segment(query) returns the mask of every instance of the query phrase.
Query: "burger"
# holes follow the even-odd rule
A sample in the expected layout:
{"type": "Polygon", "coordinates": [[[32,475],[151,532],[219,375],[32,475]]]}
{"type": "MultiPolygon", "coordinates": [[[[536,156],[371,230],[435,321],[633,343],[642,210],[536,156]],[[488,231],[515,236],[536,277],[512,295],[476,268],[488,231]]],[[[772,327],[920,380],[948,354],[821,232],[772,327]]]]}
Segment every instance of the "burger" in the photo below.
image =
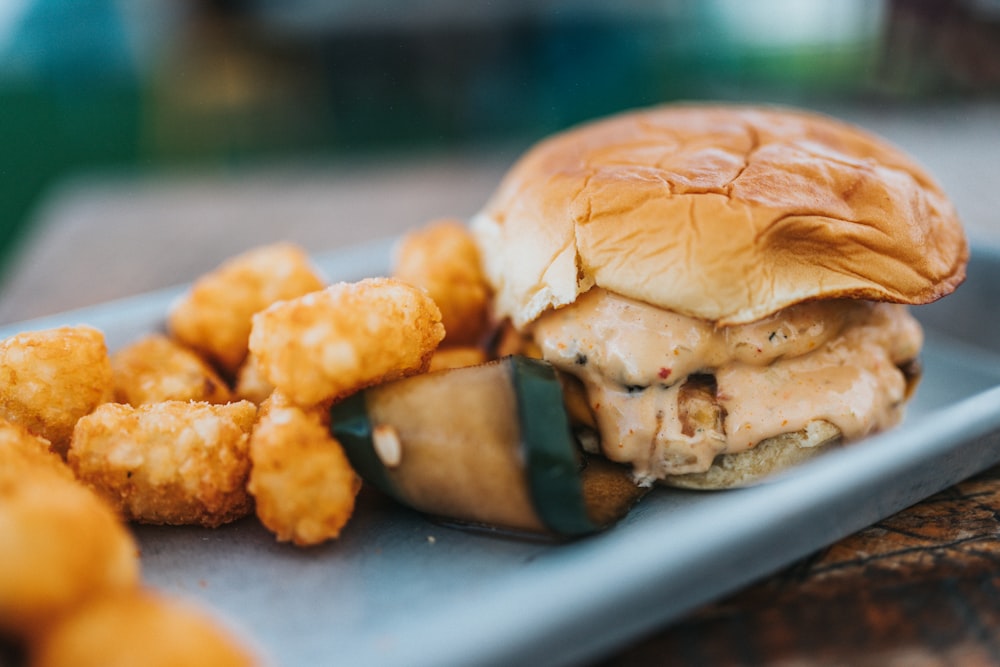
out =
{"type": "Polygon", "coordinates": [[[841,444],[897,425],[918,379],[922,331],[907,306],[929,303],[952,292],[964,279],[969,247],[953,206],[929,174],[900,150],[855,126],[814,113],[781,108],[719,105],[669,105],[621,114],[577,127],[543,141],[520,158],[471,224],[494,295],[494,316],[517,332],[522,349],[530,349],[556,367],[583,401],[572,413],[585,448],[630,467],[637,482],[709,489],[747,485],[841,444]]]}

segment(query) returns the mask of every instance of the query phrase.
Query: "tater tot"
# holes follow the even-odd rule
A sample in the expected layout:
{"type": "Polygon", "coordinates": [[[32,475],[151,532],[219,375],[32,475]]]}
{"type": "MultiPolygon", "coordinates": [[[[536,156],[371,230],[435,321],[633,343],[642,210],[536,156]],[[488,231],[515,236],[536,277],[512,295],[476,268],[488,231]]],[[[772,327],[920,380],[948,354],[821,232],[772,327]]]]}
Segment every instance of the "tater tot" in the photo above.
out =
{"type": "Polygon", "coordinates": [[[405,236],[395,249],[393,276],[425,289],[441,310],[443,323],[446,331],[444,345],[471,345],[480,341],[488,329],[490,292],[481,267],[478,249],[465,225],[455,220],[439,220],[405,236]]]}
{"type": "Polygon", "coordinates": [[[435,351],[428,370],[433,371],[457,368],[478,365],[486,362],[487,358],[485,351],[479,347],[464,346],[462,347],[442,347],[435,351]]]}
{"type": "Polygon", "coordinates": [[[106,596],[87,604],[62,621],[30,647],[31,664],[35,667],[201,667],[247,667],[261,663],[236,635],[200,606],[186,599],[174,597],[145,588],[137,588],[132,591],[106,596]]]}
{"type": "Polygon", "coordinates": [[[21,333],[0,342],[0,416],[23,425],[30,431],[49,440],[54,451],[64,455],[76,421],[93,410],[98,405],[112,399],[112,372],[104,335],[96,329],[88,326],[73,326],[21,333]]]}
{"type": "Polygon", "coordinates": [[[0,466],[0,617],[0,633],[25,638],[37,636],[57,619],[88,599],[136,585],[139,575],[137,547],[131,535],[112,508],[87,488],[44,465],[33,468],[0,466]]]}
{"type": "Polygon", "coordinates": [[[256,513],[262,524],[274,533],[278,541],[290,541],[299,546],[315,545],[337,537],[353,513],[355,498],[361,486],[360,479],[352,469],[340,444],[329,432],[325,410],[300,408],[275,394],[262,406],[261,415],[251,437],[250,451],[252,466],[248,488],[255,499],[256,513]]]}
{"type": "Polygon", "coordinates": [[[296,404],[308,406],[342,397],[367,386],[426,370],[434,351],[444,336],[439,309],[423,290],[394,279],[372,278],[353,283],[340,283],[296,299],[278,303],[255,315],[250,338],[250,348],[267,380],[296,404]]]}
{"type": "Polygon", "coordinates": [[[72,471],[59,455],[52,451],[47,440],[31,433],[22,425],[0,418],[0,468],[10,472],[18,468],[31,472],[43,468],[69,480],[75,479],[72,471]]]}
{"type": "Polygon", "coordinates": [[[246,355],[252,315],[277,301],[296,297],[323,288],[325,282],[302,249],[288,243],[279,243],[254,249],[230,259],[195,281],[190,290],[174,303],[168,315],[167,325],[171,335],[229,373],[235,373],[246,355]]]}
{"type": "Polygon", "coordinates": [[[114,384],[114,395],[117,402],[130,404],[134,406],[170,400],[206,401],[212,403],[227,403],[230,399],[230,390],[222,379],[209,364],[192,351],[161,334],[150,334],[117,351],[111,356],[114,384]]]}
{"type": "Polygon", "coordinates": [[[274,387],[263,375],[254,355],[249,354],[237,373],[233,394],[237,399],[248,400],[259,405],[269,397],[273,391],[274,387]]]}
{"type": "Polygon", "coordinates": [[[245,488],[249,467],[249,434],[256,416],[256,405],[246,401],[224,405],[175,401],[135,406],[112,403],[105,404],[77,423],[67,461],[78,477],[113,504],[127,520],[156,524],[193,524],[214,527],[247,515],[252,507],[245,488]]]}

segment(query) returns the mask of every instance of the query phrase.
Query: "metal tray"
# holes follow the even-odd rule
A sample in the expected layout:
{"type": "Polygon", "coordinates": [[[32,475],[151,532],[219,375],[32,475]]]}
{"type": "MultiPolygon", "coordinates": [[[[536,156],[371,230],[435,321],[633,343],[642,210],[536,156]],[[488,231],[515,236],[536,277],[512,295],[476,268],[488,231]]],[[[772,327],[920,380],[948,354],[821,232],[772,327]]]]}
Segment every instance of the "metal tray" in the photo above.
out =
{"type": "MultiPolygon", "coordinates": [[[[524,541],[488,533],[466,532],[435,524],[367,489],[361,493],[357,513],[339,541],[307,550],[279,544],[252,517],[218,529],[137,526],[146,581],[162,589],[198,598],[213,606],[275,665],[453,665],[568,664],[590,661],[708,601],[732,591],[1000,461],[1000,251],[980,247],[975,250],[967,283],[953,296],[915,311],[927,327],[923,380],[902,427],[821,457],[764,485],[751,489],[713,493],[657,490],[618,526],[603,534],[565,544],[524,541]]],[[[112,348],[158,326],[178,288],[2,328],[0,337],[26,329],[85,322],[103,329],[112,348]]],[[[351,280],[385,271],[391,243],[387,240],[316,258],[333,280],[351,280]]]]}

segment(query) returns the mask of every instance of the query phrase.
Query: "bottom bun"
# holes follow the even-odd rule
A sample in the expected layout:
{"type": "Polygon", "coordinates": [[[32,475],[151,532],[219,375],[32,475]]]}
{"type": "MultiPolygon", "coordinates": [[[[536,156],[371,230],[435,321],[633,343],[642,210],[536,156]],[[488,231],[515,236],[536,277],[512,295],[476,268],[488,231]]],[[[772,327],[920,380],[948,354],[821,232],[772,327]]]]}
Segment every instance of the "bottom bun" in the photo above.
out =
{"type": "Polygon", "coordinates": [[[804,462],[839,444],[841,440],[841,432],[835,425],[823,420],[815,420],[799,431],[777,435],[762,441],[750,450],[733,454],[723,454],[716,457],[711,467],[706,472],[667,476],[658,482],[663,485],[680,488],[700,490],[713,490],[751,486],[776,473],[804,462]]]}

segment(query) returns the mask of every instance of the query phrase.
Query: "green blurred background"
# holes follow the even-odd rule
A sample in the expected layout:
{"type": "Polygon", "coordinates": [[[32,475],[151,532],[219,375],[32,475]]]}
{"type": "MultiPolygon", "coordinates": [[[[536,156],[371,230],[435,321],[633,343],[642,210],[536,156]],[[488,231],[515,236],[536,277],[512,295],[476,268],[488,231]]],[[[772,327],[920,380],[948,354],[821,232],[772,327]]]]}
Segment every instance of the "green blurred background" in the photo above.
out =
{"type": "Polygon", "coordinates": [[[502,2],[363,0],[0,0],[0,276],[48,189],[75,174],[105,171],[150,173],[158,170],[209,166],[235,170],[287,159],[350,159],[356,155],[455,149],[492,142],[535,138],[578,121],[628,107],[678,99],[766,100],[810,105],[830,101],[885,105],[1000,94],[1000,1],[739,0],[624,2],[553,0],[502,2]]]}

